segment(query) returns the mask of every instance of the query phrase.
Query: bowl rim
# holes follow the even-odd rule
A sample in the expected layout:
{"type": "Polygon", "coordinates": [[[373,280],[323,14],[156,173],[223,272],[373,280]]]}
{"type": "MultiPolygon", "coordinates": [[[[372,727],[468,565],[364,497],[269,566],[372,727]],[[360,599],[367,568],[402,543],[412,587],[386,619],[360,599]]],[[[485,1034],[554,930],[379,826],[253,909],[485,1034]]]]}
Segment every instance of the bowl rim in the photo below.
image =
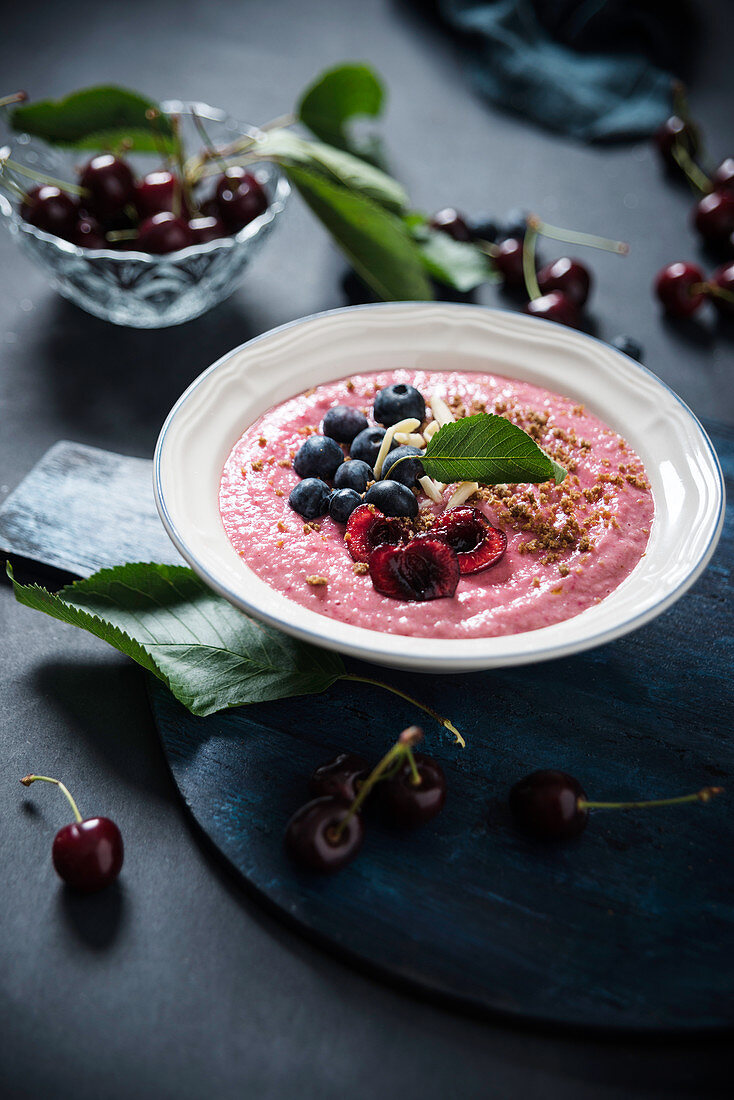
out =
{"type": "MultiPolygon", "coordinates": [[[[194,256],[229,250],[254,238],[283,212],[292,189],[284,171],[273,161],[264,162],[270,169],[275,186],[273,195],[267,209],[237,232],[226,237],[191,245],[171,253],[154,254],[133,250],[122,251],[110,248],[96,249],[84,248],[39,228],[25,221],[5,193],[0,190],[0,215],[10,222],[18,232],[54,247],[58,252],[84,260],[104,260],[117,264],[128,264],[132,261],[145,266],[155,266],[163,263],[182,262],[194,256]]],[[[161,102],[160,107],[168,113],[192,113],[194,109],[209,121],[231,121],[244,135],[256,137],[264,133],[257,126],[242,122],[223,109],[211,106],[203,102],[192,100],[167,99],[161,102]]]]}
{"type": "MultiPolygon", "coordinates": [[[[551,321],[522,315],[512,311],[473,304],[423,301],[369,303],[335,308],[293,319],[256,336],[225,353],[201,373],[178,398],[164,421],[155,447],[153,463],[153,483],[156,505],[163,525],[179,553],[208,586],[241,610],[299,639],[357,658],[391,666],[431,672],[458,672],[529,664],[571,655],[612,641],[652,620],[678,600],[695,582],[707,566],[716,548],[723,527],[726,497],[723,475],[717,453],[699,419],[677,393],[646,366],[598,338],[551,321]],[[209,377],[242,351],[306,323],[357,312],[400,308],[420,310],[437,306],[452,312],[468,311],[521,319],[525,324],[550,327],[596,346],[600,345],[660,386],[681,408],[694,425],[709,456],[717,493],[715,516],[708,518],[711,525],[709,537],[696,562],[677,585],[648,607],[593,634],[531,647],[524,652],[483,657],[473,655],[478,645],[514,638],[533,638],[549,627],[507,635],[461,639],[431,639],[432,645],[442,644],[446,652],[440,657],[386,656],[380,650],[380,639],[397,638],[405,643],[413,640],[412,635],[397,635],[348,624],[349,632],[358,635],[356,641],[332,640],[329,635],[329,626],[338,621],[329,616],[303,608],[316,622],[313,628],[296,625],[272,609],[264,609],[218,579],[190,547],[170,513],[163,485],[163,470],[167,437],[180,412],[195,392],[209,377]]],[[[550,626],[579,622],[581,613],[550,626]]],[[[301,606],[292,601],[286,601],[295,608],[301,606]]]]}

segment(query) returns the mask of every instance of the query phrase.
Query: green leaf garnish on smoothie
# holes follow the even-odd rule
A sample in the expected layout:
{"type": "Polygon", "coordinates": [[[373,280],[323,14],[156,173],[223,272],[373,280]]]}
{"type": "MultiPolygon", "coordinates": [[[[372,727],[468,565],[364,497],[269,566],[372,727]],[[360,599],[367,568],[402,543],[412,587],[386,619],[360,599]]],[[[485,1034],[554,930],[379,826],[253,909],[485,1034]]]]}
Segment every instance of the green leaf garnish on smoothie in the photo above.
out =
{"type": "Polygon", "coordinates": [[[431,438],[421,461],[429,476],[445,483],[472,481],[487,485],[537,483],[553,480],[560,485],[567,477],[567,471],[547,455],[524,430],[499,415],[487,413],[479,413],[445,425],[431,438]]]}

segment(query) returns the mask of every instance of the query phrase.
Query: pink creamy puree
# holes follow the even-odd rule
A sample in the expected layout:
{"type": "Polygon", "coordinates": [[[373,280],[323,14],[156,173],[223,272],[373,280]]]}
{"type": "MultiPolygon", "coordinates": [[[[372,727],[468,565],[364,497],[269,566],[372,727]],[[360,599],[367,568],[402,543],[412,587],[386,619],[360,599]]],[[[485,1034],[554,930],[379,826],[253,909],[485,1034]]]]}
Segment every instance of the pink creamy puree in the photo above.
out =
{"type": "MultiPolygon", "coordinates": [[[[317,387],[266,412],[236,443],[223,469],[219,496],[221,518],[230,541],[250,568],[271,586],[299,604],[346,623],[393,634],[453,639],[496,636],[532,630],[569,618],[606,597],[628,576],[644,553],[655,508],[642,462],[615,432],[571,400],[535,386],[491,374],[396,370],[357,375],[317,387]],[[468,503],[482,509],[493,524],[506,530],[508,550],[498,564],[474,576],[462,576],[454,597],[424,602],[399,601],[378,594],[367,575],[357,574],[343,540],[344,530],[327,516],[310,526],[288,507],[288,494],[299,479],[292,468],[292,457],[308,435],[320,429],[324,414],[335,404],[355,405],[370,417],[375,390],[395,382],[415,385],[429,404],[434,391],[452,407],[456,417],[478,411],[497,412],[522,425],[544,449],[571,471],[563,485],[509,486],[483,490],[468,503]],[[309,585],[307,577],[327,578],[327,585],[309,585]]],[[[419,504],[437,513],[443,509],[421,494],[419,504]]],[[[444,504],[455,488],[446,488],[444,504]]]]}

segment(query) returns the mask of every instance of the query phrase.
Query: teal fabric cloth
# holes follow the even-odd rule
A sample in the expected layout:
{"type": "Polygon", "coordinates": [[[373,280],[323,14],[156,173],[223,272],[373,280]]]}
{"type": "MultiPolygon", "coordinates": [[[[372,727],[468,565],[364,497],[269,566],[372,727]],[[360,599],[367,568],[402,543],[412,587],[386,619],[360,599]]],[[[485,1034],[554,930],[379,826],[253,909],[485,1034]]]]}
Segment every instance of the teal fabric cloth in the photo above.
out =
{"type": "Polygon", "coordinates": [[[587,141],[631,139],[649,135],[670,112],[673,77],[650,60],[650,54],[661,53],[656,47],[664,40],[685,49],[684,36],[686,13],[672,0],[671,7],[660,5],[658,24],[649,9],[595,0],[567,5],[563,21],[549,19],[548,6],[524,0],[438,0],[438,10],[449,26],[472,36],[473,74],[480,91],[496,104],[513,110],[550,128],[587,141]]]}

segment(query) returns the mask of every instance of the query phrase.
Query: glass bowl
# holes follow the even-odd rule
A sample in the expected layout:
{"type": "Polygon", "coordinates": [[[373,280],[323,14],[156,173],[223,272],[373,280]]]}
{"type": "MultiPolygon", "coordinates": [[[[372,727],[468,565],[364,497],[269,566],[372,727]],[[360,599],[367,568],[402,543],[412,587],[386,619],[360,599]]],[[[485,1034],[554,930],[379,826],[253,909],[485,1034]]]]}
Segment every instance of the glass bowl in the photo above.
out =
{"type": "MultiPolygon", "coordinates": [[[[35,227],[20,218],[17,200],[0,190],[0,213],[25,252],[51,276],[52,284],[61,294],[91,314],[120,325],[141,328],[159,328],[179,324],[203,314],[229,296],[235,289],[245,268],[264,245],[284,207],[291,189],[282,172],[273,163],[259,163],[251,170],[265,190],[269,201],[268,209],[234,235],[158,256],[130,250],[84,249],[35,227]]],[[[258,136],[259,130],[236,121],[221,110],[199,103],[167,101],[161,107],[167,113],[180,115],[183,146],[190,153],[200,148],[202,143],[194,121],[194,112],[203,122],[214,146],[225,145],[242,136],[258,136]]],[[[15,162],[63,180],[75,180],[75,168],[91,154],[56,149],[25,134],[3,134],[4,149],[15,162]]],[[[143,154],[127,156],[134,169],[142,173],[154,169],[153,157],[143,154]]]]}

